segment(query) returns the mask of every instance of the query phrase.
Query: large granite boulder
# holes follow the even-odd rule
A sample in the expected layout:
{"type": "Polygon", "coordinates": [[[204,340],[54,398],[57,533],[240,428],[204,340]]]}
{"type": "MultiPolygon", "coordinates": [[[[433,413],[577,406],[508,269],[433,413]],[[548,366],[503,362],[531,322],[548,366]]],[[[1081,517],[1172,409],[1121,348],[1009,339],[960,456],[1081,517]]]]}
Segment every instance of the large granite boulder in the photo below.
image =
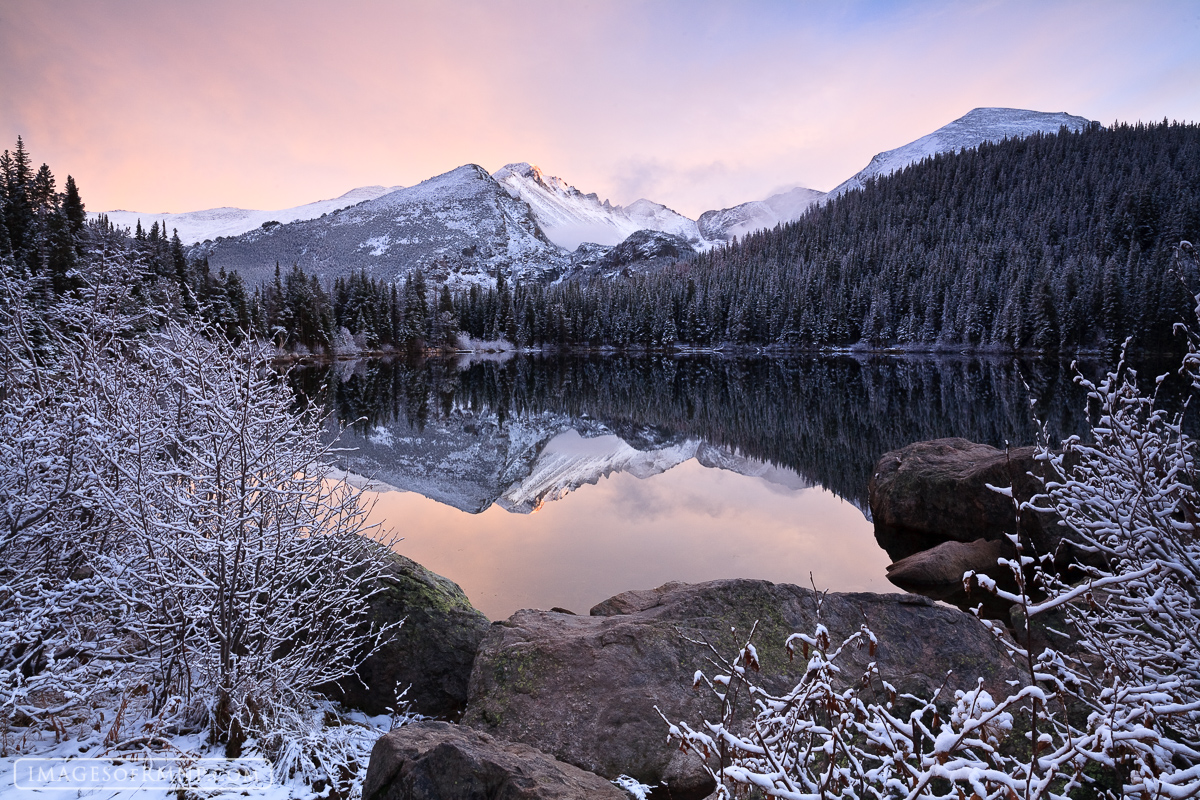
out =
{"type": "Polygon", "coordinates": [[[349,706],[380,715],[394,705],[397,688],[410,687],[405,697],[413,710],[427,716],[455,719],[460,717],[466,704],[469,679],[476,652],[489,627],[488,619],[473,607],[457,584],[398,554],[389,554],[390,563],[381,588],[371,597],[372,621],[380,626],[404,619],[392,641],[370,656],[360,667],[358,679],[347,678],[326,693],[349,706]]]}
{"type": "MultiPolygon", "coordinates": [[[[876,464],[867,490],[878,542],[895,561],[948,541],[971,542],[980,539],[999,542],[1018,530],[1013,500],[987,487],[1012,487],[1015,499],[1026,502],[1041,491],[1041,484],[1035,476],[1044,474],[1045,466],[1035,460],[1036,448],[1029,447],[1001,450],[956,437],[915,443],[882,456],[876,464]]],[[[1055,552],[1062,535],[1054,517],[1026,510],[1021,514],[1020,533],[1042,553],[1055,552]]]]}
{"type": "Polygon", "coordinates": [[[364,783],[362,800],[628,800],[626,794],[604,779],[559,761],[527,745],[500,741],[473,729],[443,722],[419,722],[403,726],[381,737],[373,748],[364,783]]]}
{"type": "MultiPolygon", "coordinates": [[[[500,738],[527,743],[561,760],[611,779],[625,773],[647,784],[665,784],[654,795],[683,800],[703,798],[715,788],[696,760],[666,740],[667,727],[655,707],[673,721],[686,720],[693,724],[720,716],[716,700],[710,693],[693,691],[693,674],[698,668],[710,673],[705,640],[732,658],[757,621],[755,640],[762,667],[759,682],[771,692],[782,693],[800,681],[806,659],[790,661],[783,647],[788,634],[813,630],[817,617],[818,593],[796,586],[756,580],[724,580],[694,585],[672,583],[651,591],[624,593],[596,606],[588,617],[541,611],[521,610],[504,622],[493,624],[477,655],[464,722],[500,738]]],[[[950,689],[973,686],[979,676],[993,692],[1007,691],[1009,682],[1023,679],[993,636],[975,618],[916,595],[825,594],[820,617],[834,638],[850,635],[866,621],[880,641],[874,657],[867,648],[849,651],[842,665],[847,684],[857,684],[870,661],[877,660],[883,677],[902,692],[928,696],[945,683],[950,689]]]]}
{"type": "Polygon", "coordinates": [[[1026,447],[1004,451],[956,437],[915,443],[880,457],[868,486],[876,539],[894,561],[887,578],[900,587],[972,609],[982,601],[986,615],[1006,620],[1008,613],[1007,604],[977,592],[965,593],[960,589],[963,571],[985,572],[1010,591],[1016,587],[1010,571],[995,564],[998,557],[1014,557],[1015,550],[1007,536],[1018,532],[1026,554],[1052,555],[1051,568],[1069,581],[1078,578],[1077,564],[1103,565],[1100,557],[1074,546],[1072,535],[1056,514],[1021,510],[1019,527],[1013,501],[1028,502],[1042,491],[1040,476],[1048,476],[1047,466],[1036,458],[1036,448],[1026,447]],[[1011,488],[1012,497],[989,488],[1011,488]]]}

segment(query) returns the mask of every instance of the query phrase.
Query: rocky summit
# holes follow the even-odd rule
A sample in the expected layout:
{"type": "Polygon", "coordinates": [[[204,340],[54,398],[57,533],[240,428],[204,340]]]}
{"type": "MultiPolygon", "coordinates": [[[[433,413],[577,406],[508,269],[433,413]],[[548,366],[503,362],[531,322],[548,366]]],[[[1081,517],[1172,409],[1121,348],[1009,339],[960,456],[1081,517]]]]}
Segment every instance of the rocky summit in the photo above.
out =
{"type": "Polygon", "coordinates": [[[270,279],[276,262],[288,269],[293,263],[325,280],[363,270],[377,278],[395,282],[420,267],[432,281],[454,285],[490,284],[499,270],[511,278],[546,280],[557,276],[568,263],[566,253],[547,238],[525,202],[512,197],[478,165],[467,165],[411,186],[318,218],[253,230],[239,236],[202,243],[192,250],[194,256],[207,256],[212,270],[239,271],[251,285],[270,279]]]}

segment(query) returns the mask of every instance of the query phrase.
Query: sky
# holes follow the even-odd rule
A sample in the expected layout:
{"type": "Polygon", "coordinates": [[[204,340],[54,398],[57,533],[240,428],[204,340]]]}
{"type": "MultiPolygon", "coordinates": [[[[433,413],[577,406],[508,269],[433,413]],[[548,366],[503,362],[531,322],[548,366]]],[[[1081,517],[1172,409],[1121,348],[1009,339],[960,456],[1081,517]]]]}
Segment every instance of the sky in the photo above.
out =
{"type": "Polygon", "coordinates": [[[36,163],[47,162],[61,182],[73,174],[90,211],[180,212],[222,206],[277,210],[332,197],[362,185],[410,185],[470,162],[494,171],[507,163],[528,161],[582,189],[623,205],[645,196],[691,217],[800,185],[827,191],[866,165],[875,153],[905,144],[982,105],[1063,111],[1101,121],[1200,120],[1200,2],[853,2],[705,2],[701,0],[501,0],[422,2],[347,0],[0,0],[0,145],[11,148],[21,134],[36,163]]]}

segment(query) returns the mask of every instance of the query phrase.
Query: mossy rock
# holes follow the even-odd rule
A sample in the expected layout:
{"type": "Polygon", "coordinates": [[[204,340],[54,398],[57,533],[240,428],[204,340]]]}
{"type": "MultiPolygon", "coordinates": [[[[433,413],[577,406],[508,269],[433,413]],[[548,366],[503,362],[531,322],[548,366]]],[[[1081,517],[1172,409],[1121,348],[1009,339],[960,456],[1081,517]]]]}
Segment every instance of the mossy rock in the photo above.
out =
{"type": "Polygon", "coordinates": [[[468,684],[476,652],[489,626],[487,618],[473,607],[463,591],[456,583],[399,554],[390,554],[387,575],[371,596],[372,621],[379,627],[404,619],[391,641],[367,659],[359,668],[359,680],[347,679],[329,693],[345,704],[372,714],[382,714],[395,705],[397,689],[409,688],[405,698],[413,710],[428,716],[455,720],[460,717],[466,704],[468,684]]]}
{"type": "Polygon", "coordinates": [[[521,611],[491,628],[477,655],[464,722],[498,737],[529,744],[581,768],[613,779],[623,773],[648,784],[668,783],[673,800],[705,797],[713,788],[697,761],[666,741],[667,728],[655,707],[673,721],[687,721],[694,726],[720,715],[716,700],[709,692],[692,690],[693,673],[699,668],[712,675],[707,642],[725,657],[734,657],[757,622],[754,640],[762,668],[756,682],[773,693],[784,693],[800,681],[807,659],[788,657],[784,645],[790,633],[813,631],[819,598],[822,620],[836,642],[868,623],[880,641],[874,656],[866,647],[848,652],[841,663],[847,685],[857,683],[870,661],[878,661],[883,677],[900,691],[929,696],[940,687],[971,688],[981,676],[992,691],[1006,691],[1006,681],[1022,679],[993,635],[971,616],[912,595],[819,594],[801,587],[753,580],[728,580],[692,585],[673,583],[655,590],[625,593],[598,605],[588,617],[541,611],[521,611]]]}

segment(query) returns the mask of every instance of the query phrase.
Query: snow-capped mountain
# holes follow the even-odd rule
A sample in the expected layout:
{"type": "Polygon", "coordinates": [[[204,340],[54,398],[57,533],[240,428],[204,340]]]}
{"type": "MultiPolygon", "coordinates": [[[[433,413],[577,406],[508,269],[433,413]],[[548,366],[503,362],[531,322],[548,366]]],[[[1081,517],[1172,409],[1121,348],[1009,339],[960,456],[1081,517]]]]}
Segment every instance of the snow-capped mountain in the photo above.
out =
{"type": "Polygon", "coordinates": [[[710,241],[729,241],[733,236],[741,237],[750,232],[773,227],[778,224],[796,220],[811,206],[823,198],[825,193],[803,187],[797,187],[785,192],[773,195],[762,201],[752,201],[725,209],[705,211],[699,218],[697,224],[703,238],[710,241]]]}
{"type": "Polygon", "coordinates": [[[1063,126],[1072,131],[1078,131],[1093,123],[1085,118],[1071,115],[1064,112],[1043,112],[1004,108],[976,108],[960,118],[927,135],[896,149],[876,154],[865,168],[833,189],[827,197],[831,199],[851,190],[863,187],[866,180],[878,176],[885,176],[932,155],[976,147],[986,142],[997,142],[1006,138],[1018,138],[1040,133],[1057,133],[1063,126]]]}
{"type": "MultiPolygon", "coordinates": [[[[154,213],[120,210],[104,212],[114,225],[134,229],[139,220],[146,230],[156,221],[169,233],[176,229],[183,243],[189,245],[215,238],[235,236],[260,227],[265,223],[273,221],[283,223],[312,219],[397,190],[403,187],[366,186],[354,189],[336,198],[314,202],[292,208],[275,210],[257,210],[225,207],[180,213],[154,213]]],[[[90,211],[88,216],[94,220],[99,214],[90,211]]]]}
{"type": "Polygon", "coordinates": [[[406,189],[362,187],[335,199],[279,211],[218,209],[174,215],[146,215],[133,212],[109,212],[113,223],[132,226],[140,218],[144,227],[157,218],[169,229],[178,228],[184,241],[206,239],[192,252],[209,257],[211,267],[239,271],[252,284],[269,278],[276,262],[286,266],[294,263],[327,279],[361,269],[391,281],[421,266],[434,281],[458,285],[492,282],[498,268],[512,277],[547,281],[579,274],[607,277],[654,270],[694,251],[755,231],[798,219],[807,209],[928,156],[1038,132],[1055,133],[1063,126],[1076,131],[1092,122],[1069,114],[980,107],[928,135],[899,148],[876,155],[867,167],[827,194],[801,187],[729,208],[704,212],[696,222],[662,205],[643,199],[622,207],[582,191],[526,162],[509,164],[491,175],[476,165],[464,166],[406,189]]]}
{"type": "Polygon", "coordinates": [[[327,280],[361,270],[387,280],[397,280],[419,266],[431,280],[459,286],[475,283],[490,283],[499,268],[511,277],[535,280],[553,279],[569,264],[569,255],[546,237],[526,203],[510,195],[481,166],[466,165],[420,183],[315,219],[257,229],[233,238],[200,244],[193,252],[208,257],[212,269],[238,270],[252,285],[270,277],[276,263],[298,266],[327,280]]]}
{"type": "Polygon", "coordinates": [[[584,194],[558,177],[545,175],[539,167],[522,162],[507,165],[491,175],[512,196],[528,203],[534,216],[549,239],[560,246],[572,251],[585,241],[605,245],[616,245],[638,230],[655,230],[679,236],[694,246],[702,244],[696,222],[660,204],[642,198],[627,206],[612,205],[607,199],[602,203],[595,193],[584,194]]]}

